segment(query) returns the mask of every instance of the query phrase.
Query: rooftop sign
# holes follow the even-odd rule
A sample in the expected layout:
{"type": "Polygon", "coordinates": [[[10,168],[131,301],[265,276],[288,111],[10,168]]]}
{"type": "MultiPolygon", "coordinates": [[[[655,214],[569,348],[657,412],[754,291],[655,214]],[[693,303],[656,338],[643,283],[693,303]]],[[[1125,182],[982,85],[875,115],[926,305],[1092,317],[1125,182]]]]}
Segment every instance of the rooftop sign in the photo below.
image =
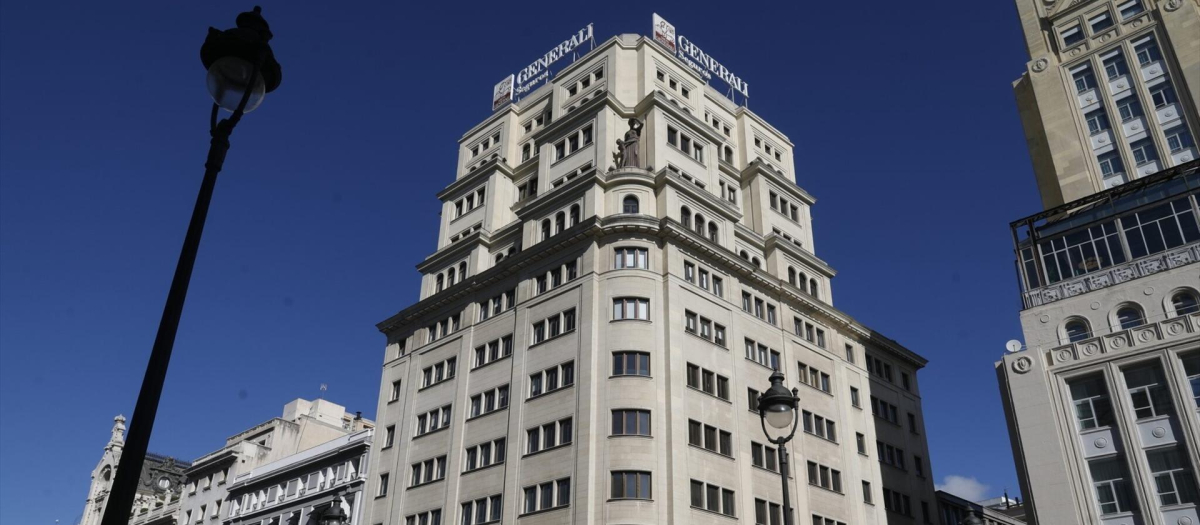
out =
{"type": "Polygon", "coordinates": [[[513,75],[509,76],[494,87],[493,104],[493,112],[532,90],[538,83],[549,78],[551,73],[549,67],[560,59],[573,53],[580,46],[586,42],[594,43],[593,24],[588,25],[550,50],[543,56],[513,75]]]}
{"type": "Polygon", "coordinates": [[[748,84],[721,64],[714,58],[703,51],[689,39],[682,35],[676,35],[675,27],[660,16],[654,13],[652,19],[654,40],[677,56],[683,62],[707,80],[711,80],[714,76],[724,82],[730,89],[741,93],[744,97],[748,97],[748,84]]]}

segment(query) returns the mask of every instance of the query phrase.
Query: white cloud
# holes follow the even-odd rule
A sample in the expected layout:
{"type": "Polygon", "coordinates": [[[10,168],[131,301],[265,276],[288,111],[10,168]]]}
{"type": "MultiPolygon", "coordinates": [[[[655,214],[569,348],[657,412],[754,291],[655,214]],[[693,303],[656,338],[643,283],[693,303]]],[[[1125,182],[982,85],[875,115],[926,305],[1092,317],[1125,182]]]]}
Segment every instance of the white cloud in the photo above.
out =
{"type": "Polygon", "coordinates": [[[967,500],[974,502],[986,499],[990,487],[980,482],[974,477],[967,477],[955,475],[945,475],[941,484],[936,484],[936,488],[967,500]]]}

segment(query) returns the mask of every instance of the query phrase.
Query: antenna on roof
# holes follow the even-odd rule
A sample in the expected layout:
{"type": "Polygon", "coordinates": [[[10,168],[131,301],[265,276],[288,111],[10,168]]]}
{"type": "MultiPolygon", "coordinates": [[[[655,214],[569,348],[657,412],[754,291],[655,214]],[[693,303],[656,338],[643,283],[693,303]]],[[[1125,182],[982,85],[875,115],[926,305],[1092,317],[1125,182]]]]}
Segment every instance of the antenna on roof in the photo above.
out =
{"type": "Polygon", "coordinates": [[[319,387],[320,393],[317,399],[321,399],[326,391],[328,390],[328,385],[324,383],[321,383],[319,387]]]}

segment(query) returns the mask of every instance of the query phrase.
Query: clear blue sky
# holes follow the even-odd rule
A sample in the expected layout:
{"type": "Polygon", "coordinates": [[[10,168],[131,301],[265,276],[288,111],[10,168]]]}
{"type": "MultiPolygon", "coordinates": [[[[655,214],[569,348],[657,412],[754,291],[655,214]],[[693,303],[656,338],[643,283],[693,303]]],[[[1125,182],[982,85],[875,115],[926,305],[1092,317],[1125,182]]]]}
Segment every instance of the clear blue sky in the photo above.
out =
{"type": "MultiPolygon", "coordinates": [[[[591,21],[600,41],[624,32],[649,33],[654,10],[752,85],[751,107],[794,140],[799,184],[819,199],[814,211],[817,253],[840,271],[834,289],[838,307],[931,360],[921,376],[934,475],[975,477],[995,494],[1017,484],[992,366],[1007,339],[1020,338],[1008,222],[1040,209],[1010,84],[1027,62],[1013,2],[933,2],[613,3],[512,3],[503,9],[450,2],[391,2],[353,8],[338,2],[265,2],[284,74],[282,87],[239,125],[212,205],[150,450],[190,459],[219,447],[227,436],[277,414],[290,398],[316,396],[321,382],[330,385],[326,397],[373,417],[384,341],[373,325],[417,299],[416,264],[435,247],[438,206],[434,194],[454,178],[456,139],[489,114],[491,87],[591,21]]],[[[0,522],[27,525],[75,522],[115,413],[130,415],[202,173],[209,106],[198,51],[208,25],[226,29],[251,2],[38,2],[6,0],[0,6],[0,522]]]]}

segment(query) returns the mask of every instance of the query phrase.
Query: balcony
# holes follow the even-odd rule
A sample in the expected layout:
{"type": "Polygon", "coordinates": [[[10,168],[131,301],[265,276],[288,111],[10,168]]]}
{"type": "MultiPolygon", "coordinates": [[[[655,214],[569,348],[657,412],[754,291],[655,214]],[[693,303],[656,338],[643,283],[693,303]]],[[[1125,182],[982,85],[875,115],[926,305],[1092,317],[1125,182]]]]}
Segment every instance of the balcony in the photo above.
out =
{"type": "Polygon", "coordinates": [[[1197,196],[1200,191],[1200,161],[1192,161],[1118,186],[1014,222],[1010,224],[1018,258],[1018,275],[1024,308],[1033,308],[1195,263],[1200,261],[1200,223],[1197,196]]]}
{"type": "Polygon", "coordinates": [[[1179,105],[1176,103],[1169,103],[1156,108],[1155,111],[1159,124],[1164,128],[1172,127],[1173,124],[1180,120],[1180,114],[1179,105]]]}

